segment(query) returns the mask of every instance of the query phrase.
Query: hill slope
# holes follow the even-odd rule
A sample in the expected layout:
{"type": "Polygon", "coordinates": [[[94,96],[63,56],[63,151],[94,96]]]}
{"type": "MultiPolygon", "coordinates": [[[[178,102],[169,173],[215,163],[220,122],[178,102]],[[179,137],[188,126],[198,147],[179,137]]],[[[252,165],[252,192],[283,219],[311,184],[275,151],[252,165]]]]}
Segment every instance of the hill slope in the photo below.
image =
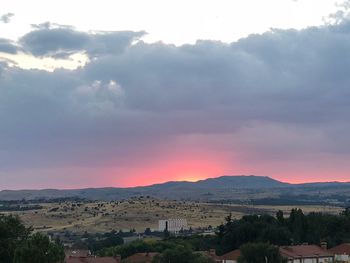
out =
{"type": "Polygon", "coordinates": [[[202,180],[195,182],[188,182],[184,181],[178,182],[169,182],[147,186],[134,187],[128,188],[93,188],[70,190],[58,190],[54,189],[34,190],[8,190],[0,191],[0,200],[18,200],[25,199],[29,200],[42,198],[46,199],[71,197],[88,199],[93,200],[117,200],[129,198],[134,196],[147,195],[159,198],[186,200],[196,200],[207,201],[241,199],[251,199],[271,197],[275,197],[287,193],[292,194],[297,191],[300,194],[318,192],[324,188],[330,189],[334,188],[339,189],[345,188],[350,189],[350,183],[322,183],[300,184],[296,185],[280,182],[269,177],[255,176],[224,176],[202,180]]]}

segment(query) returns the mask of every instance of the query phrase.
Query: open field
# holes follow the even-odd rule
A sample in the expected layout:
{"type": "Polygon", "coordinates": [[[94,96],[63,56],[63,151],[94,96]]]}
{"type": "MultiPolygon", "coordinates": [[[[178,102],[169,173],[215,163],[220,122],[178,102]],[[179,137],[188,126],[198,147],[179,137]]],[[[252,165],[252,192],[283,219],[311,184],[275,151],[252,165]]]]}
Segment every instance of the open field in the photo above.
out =
{"type": "MultiPolygon", "coordinates": [[[[44,209],[10,212],[20,216],[26,225],[30,225],[39,231],[51,231],[68,230],[74,232],[81,233],[86,231],[91,233],[96,232],[105,232],[113,230],[127,230],[134,229],[138,232],[142,232],[147,228],[158,230],[158,220],[172,218],[183,218],[187,219],[189,227],[196,228],[201,227],[205,228],[210,225],[214,227],[224,222],[224,218],[231,213],[236,219],[246,214],[275,214],[279,209],[287,213],[295,206],[271,206],[265,205],[259,206],[247,205],[219,204],[178,201],[161,200],[143,197],[119,201],[103,202],[78,202],[44,203],[40,204],[44,209]]],[[[298,206],[306,213],[314,211],[338,214],[343,208],[331,206],[298,206]]]]}

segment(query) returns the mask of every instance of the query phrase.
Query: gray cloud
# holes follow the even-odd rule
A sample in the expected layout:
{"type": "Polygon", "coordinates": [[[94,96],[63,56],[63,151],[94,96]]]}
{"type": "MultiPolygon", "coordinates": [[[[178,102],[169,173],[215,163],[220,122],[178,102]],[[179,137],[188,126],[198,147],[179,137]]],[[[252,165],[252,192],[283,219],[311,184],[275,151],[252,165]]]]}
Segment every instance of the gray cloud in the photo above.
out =
{"type": "Polygon", "coordinates": [[[119,53],[133,41],[143,36],[146,33],[142,32],[123,31],[117,32],[98,32],[90,33],[80,32],[66,26],[54,25],[59,27],[52,28],[53,24],[47,22],[36,26],[37,30],[32,31],[21,38],[20,41],[25,50],[36,56],[45,56],[64,57],[77,52],[85,52],[90,56],[95,56],[112,53],[119,53]]]}
{"type": "Polygon", "coordinates": [[[126,166],[149,161],[159,150],[150,155],[149,150],[168,143],[195,134],[211,143],[221,136],[228,140],[217,142],[216,147],[230,153],[241,152],[250,161],[268,162],[277,157],[284,161],[305,159],[324,154],[345,157],[350,156],[348,134],[350,130],[348,123],[350,111],[349,97],[350,71],[350,22],[344,21],[340,24],[296,30],[273,30],[260,35],[253,35],[230,44],[210,41],[199,41],[193,45],[174,46],[161,43],[148,44],[141,41],[131,46],[132,41],[142,36],[142,32],[118,32],[84,33],[68,28],[44,28],[33,31],[21,38],[20,42],[23,48],[38,56],[84,51],[95,58],[84,67],[76,70],[57,70],[51,73],[38,70],[26,70],[1,66],[0,76],[0,168],[11,170],[47,166],[60,166],[79,165],[86,166],[115,165],[126,166]]]}
{"type": "Polygon", "coordinates": [[[16,54],[18,50],[18,48],[11,40],[0,38],[0,52],[8,53],[12,54],[16,54]]]}
{"type": "Polygon", "coordinates": [[[66,29],[70,29],[74,30],[75,28],[72,26],[68,25],[64,25],[56,23],[52,23],[48,21],[45,21],[47,22],[36,24],[31,24],[31,27],[34,29],[52,29],[57,28],[66,29]]]}
{"type": "Polygon", "coordinates": [[[0,17],[0,22],[7,23],[8,23],[12,20],[10,19],[15,15],[12,13],[8,13],[6,14],[5,14],[1,16],[0,17]]]}

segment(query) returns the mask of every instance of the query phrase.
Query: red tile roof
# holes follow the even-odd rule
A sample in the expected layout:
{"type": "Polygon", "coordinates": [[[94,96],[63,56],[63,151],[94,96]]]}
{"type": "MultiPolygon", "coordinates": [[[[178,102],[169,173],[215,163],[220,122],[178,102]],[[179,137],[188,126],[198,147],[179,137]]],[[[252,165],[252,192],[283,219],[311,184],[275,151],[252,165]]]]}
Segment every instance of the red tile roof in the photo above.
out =
{"type": "Polygon", "coordinates": [[[154,252],[150,252],[148,253],[136,253],[126,258],[123,262],[130,263],[151,263],[154,257],[160,253],[154,252]]]}
{"type": "Polygon", "coordinates": [[[288,246],[280,247],[280,252],[283,257],[288,258],[312,258],[333,257],[333,254],[327,251],[316,245],[299,245],[297,246],[288,246]]]}
{"type": "Polygon", "coordinates": [[[334,254],[341,255],[350,255],[350,243],[346,243],[339,245],[328,250],[330,252],[334,254]]]}
{"type": "Polygon", "coordinates": [[[111,257],[68,257],[65,262],[66,263],[120,263],[121,261],[115,258],[111,257]]]}
{"type": "Polygon", "coordinates": [[[219,257],[222,260],[233,260],[237,261],[237,260],[241,254],[239,249],[235,249],[237,250],[234,250],[223,255],[219,257]]]}

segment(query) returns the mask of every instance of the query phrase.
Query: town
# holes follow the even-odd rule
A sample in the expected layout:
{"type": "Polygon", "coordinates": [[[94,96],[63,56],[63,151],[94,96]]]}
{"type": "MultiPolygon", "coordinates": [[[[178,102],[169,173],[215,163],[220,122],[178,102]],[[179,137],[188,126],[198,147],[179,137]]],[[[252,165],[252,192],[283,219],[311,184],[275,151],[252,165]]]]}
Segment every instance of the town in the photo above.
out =
{"type": "MultiPolygon", "coordinates": [[[[56,259],[42,262],[90,263],[131,263],[172,262],[176,263],[205,262],[231,263],[242,262],[292,262],[320,263],[331,262],[350,262],[350,208],[339,208],[330,212],[304,212],[299,208],[293,208],[287,213],[279,209],[275,214],[264,213],[240,215],[229,213],[224,217],[221,224],[204,227],[192,227],[186,218],[165,218],[166,212],[157,221],[156,227],[152,228],[148,227],[141,231],[137,230],[130,225],[130,229],[122,229],[109,231],[87,231],[73,231],[62,228],[53,230],[49,226],[32,228],[28,222],[25,226],[19,216],[23,213],[28,213],[26,209],[18,213],[10,212],[3,212],[0,216],[1,244],[0,257],[6,258],[4,262],[19,262],[38,263],[35,255],[47,255],[56,259]]],[[[60,208],[69,207],[85,208],[86,203],[91,206],[91,202],[85,203],[81,201],[74,203],[62,200],[61,207],[51,208],[51,213],[59,213],[60,208]]],[[[37,215],[43,205],[31,205],[32,209],[31,213],[37,215]]],[[[142,202],[149,199],[151,203],[153,199],[145,197],[140,199],[133,199],[133,202],[142,202]]],[[[105,214],[104,207],[107,203],[97,205],[105,214]]]]}

